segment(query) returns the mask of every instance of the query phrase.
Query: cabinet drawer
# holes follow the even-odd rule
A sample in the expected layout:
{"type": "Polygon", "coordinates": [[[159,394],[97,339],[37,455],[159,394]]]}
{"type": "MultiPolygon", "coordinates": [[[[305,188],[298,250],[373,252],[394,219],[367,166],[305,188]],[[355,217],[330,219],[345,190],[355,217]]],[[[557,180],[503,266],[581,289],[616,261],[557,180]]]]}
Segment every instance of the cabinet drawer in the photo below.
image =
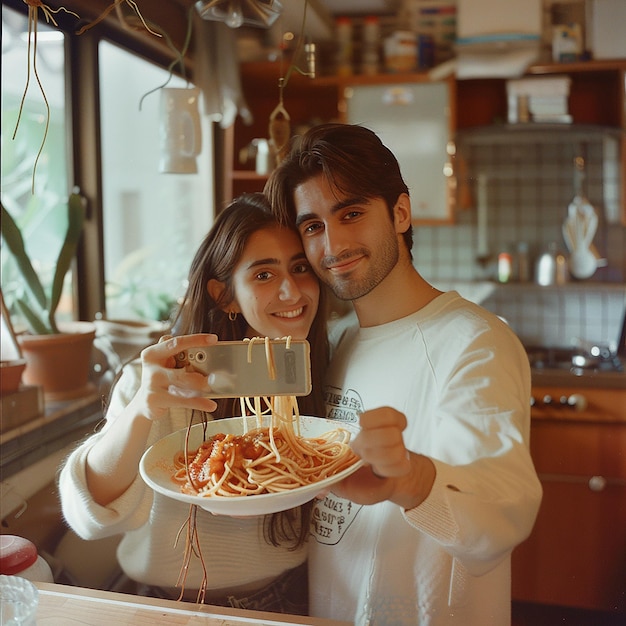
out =
{"type": "Polygon", "coordinates": [[[579,477],[603,476],[608,479],[617,479],[626,482],[626,424],[619,424],[584,422],[569,422],[565,423],[549,420],[533,420],[531,431],[531,452],[539,475],[569,475],[579,477]]]}
{"type": "Polygon", "coordinates": [[[535,526],[529,539],[515,549],[512,560],[512,587],[514,600],[618,612],[626,612],[626,487],[610,485],[600,492],[593,492],[587,485],[543,479],[544,496],[535,526]]]}

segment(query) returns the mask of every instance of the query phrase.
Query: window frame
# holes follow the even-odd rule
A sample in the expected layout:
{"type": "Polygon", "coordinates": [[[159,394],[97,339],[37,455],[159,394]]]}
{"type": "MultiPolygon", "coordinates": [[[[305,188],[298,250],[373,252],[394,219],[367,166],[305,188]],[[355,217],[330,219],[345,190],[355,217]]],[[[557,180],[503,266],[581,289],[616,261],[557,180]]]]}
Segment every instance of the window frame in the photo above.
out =
{"type": "MultiPolygon", "coordinates": [[[[75,16],[61,11],[53,14],[59,30],[65,34],[65,84],[68,178],[68,189],[78,188],[87,201],[87,215],[73,273],[74,314],[78,320],[92,320],[105,311],[104,245],[100,99],[98,46],[101,40],[106,40],[166,70],[175,58],[173,51],[166,46],[163,39],[130,29],[116,17],[115,12],[96,26],[81,35],[76,34],[77,21],[75,16]]],[[[187,7],[178,2],[158,3],[158,17],[147,15],[151,19],[168,25],[168,34],[177,48],[182,48],[187,26],[187,7]]],[[[75,0],[69,8],[85,19],[96,19],[111,3],[91,0],[75,0]]],[[[2,0],[2,4],[27,16],[29,8],[23,0],[2,0]]],[[[185,58],[185,71],[190,77],[192,72],[190,60],[185,58]]],[[[66,6],[62,3],[51,0],[45,3],[51,7],[66,6]]],[[[38,19],[45,19],[40,10],[38,19]]]]}

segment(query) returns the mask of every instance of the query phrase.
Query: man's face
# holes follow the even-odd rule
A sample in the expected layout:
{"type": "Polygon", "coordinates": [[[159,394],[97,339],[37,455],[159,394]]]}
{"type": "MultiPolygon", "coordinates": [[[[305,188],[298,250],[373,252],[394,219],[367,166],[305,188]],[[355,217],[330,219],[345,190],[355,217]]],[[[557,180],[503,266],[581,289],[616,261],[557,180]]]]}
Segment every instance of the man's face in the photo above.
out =
{"type": "Polygon", "coordinates": [[[296,221],[309,262],[322,281],[330,287],[337,297],[343,300],[355,300],[368,294],[388,275],[399,261],[399,241],[394,225],[389,216],[386,204],[382,198],[368,199],[343,196],[332,189],[325,178],[320,175],[305,182],[295,189],[296,221]]]}

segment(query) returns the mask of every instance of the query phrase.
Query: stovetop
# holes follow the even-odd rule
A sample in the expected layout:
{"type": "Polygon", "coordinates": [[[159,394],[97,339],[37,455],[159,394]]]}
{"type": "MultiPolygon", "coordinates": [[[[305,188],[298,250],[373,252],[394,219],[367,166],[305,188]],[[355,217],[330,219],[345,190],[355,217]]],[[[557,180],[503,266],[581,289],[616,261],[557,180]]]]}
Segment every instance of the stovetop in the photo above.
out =
{"type": "Polygon", "coordinates": [[[624,364],[618,356],[607,348],[593,346],[588,350],[582,350],[577,348],[557,347],[527,347],[526,349],[532,370],[552,370],[567,371],[577,376],[583,376],[587,374],[595,374],[605,372],[624,373],[624,364]]]}

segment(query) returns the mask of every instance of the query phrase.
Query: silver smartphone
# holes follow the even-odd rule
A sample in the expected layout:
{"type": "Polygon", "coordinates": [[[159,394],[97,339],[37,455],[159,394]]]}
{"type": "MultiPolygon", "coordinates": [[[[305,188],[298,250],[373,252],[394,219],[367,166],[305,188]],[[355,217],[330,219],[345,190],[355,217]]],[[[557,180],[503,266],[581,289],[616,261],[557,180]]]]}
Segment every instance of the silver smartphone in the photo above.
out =
{"type": "Polygon", "coordinates": [[[263,340],[247,341],[223,341],[210,346],[189,349],[177,354],[177,367],[185,367],[208,375],[211,391],[207,396],[216,398],[290,395],[299,396],[308,395],[311,391],[311,376],[310,347],[307,340],[275,339],[267,342],[263,340]]]}

